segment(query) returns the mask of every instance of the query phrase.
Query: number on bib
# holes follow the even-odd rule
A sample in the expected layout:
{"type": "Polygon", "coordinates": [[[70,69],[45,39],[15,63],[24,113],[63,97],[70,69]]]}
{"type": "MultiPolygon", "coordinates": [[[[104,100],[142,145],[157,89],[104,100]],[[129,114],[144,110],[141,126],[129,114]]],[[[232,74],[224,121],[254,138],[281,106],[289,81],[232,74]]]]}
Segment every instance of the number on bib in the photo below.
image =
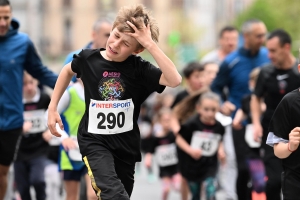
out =
{"type": "Polygon", "coordinates": [[[203,156],[207,156],[208,157],[212,156],[216,153],[219,146],[220,138],[221,140],[221,135],[213,133],[202,132],[200,131],[195,131],[193,134],[191,142],[191,147],[194,148],[201,149],[202,153],[203,156]]]}
{"type": "Polygon", "coordinates": [[[157,147],[156,150],[156,155],[157,161],[159,166],[164,167],[174,165],[178,163],[177,152],[176,153],[176,148],[175,144],[165,144],[167,145],[162,145],[157,147]]]}
{"type": "Polygon", "coordinates": [[[89,115],[88,132],[96,134],[113,134],[125,132],[129,131],[133,129],[133,115],[134,107],[133,103],[131,99],[126,100],[114,101],[99,101],[91,99],[89,110],[89,115]]]}

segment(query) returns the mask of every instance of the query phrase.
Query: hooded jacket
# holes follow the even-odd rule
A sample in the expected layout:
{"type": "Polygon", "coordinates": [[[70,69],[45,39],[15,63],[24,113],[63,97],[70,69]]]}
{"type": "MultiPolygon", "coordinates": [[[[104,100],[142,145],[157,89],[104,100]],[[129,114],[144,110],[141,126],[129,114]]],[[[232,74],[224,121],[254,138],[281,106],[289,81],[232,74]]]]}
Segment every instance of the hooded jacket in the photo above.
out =
{"type": "Polygon", "coordinates": [[[218,94],[221,95],[225,86],[227,86],[229,90],[228,100],[236,106],[236,111],[241,105],[241,101],[244,96],[249,94],[252,92],[248,88],[249,75],[254,68],[262,66],[271,62],[268,57],[268,51],[265,47],[261,47],[257,53],[252,55],[250,51],[242,47],[237,50],[229,54],[224,60],[221,65],[218,73],[212,84],[211,89],[218,94]]]}
{"type": "Polygon", "coordinates": [[[25,70],[35,78],[39,80],[41,84],[54,88],[55,83],[57,79],[57,75],[45,67],[38,56],[34,46],[27,34],[18,32],[19,24],[16,20],[13,19],[9,30],[6,35],[0,37],[0,131],[5,131],[23,127],[23,107],[22,100],[23,78],[23,71],[25,70]]]}

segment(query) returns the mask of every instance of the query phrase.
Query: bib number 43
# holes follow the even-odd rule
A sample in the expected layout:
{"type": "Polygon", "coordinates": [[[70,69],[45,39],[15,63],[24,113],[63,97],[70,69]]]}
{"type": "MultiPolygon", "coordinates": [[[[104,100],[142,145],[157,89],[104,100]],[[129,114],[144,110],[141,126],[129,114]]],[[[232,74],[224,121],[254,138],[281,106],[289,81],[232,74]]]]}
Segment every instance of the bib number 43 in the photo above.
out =
{"type": "Polygon", "coordinates": [[[125,113],[123,112],[119,112],[116,116],[114,113],[110,112],[106,115],[105,113],[100,112],[97,114],[97,118],[101,120],[100,121],[98,124],[97,128],[100,129],[106,129],[106,126],[109,129],[114,129],[116,125],[120,128],[122,128],[124,126],[125,122],[125,113]],[[108,125],[104,125],[105,121],[107,121],[108,125]]]}

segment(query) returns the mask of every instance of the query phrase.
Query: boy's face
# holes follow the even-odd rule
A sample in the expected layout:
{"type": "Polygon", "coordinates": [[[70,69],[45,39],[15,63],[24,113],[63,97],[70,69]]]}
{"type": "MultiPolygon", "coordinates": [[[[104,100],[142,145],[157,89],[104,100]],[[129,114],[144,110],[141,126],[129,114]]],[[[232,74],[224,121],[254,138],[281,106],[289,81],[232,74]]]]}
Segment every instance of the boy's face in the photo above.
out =
{"type": "Polygon", "coordinates": [[[32,97],[35,95],[37,88],[37,84],[38,86],[37,80],[33,79],[30,75],[26,75],[24,76],[23,85],[23,93],[25,97],[32,97]]]}
{"type": "Polygon", "coordinates": [[[189,87],[192,91],[197,91],[206,85],[205,72],[206,71],[194,71],[190,76],[190,77],[186,79],[188,80],[186,80],[189,87]]]}
{"type": "Polygon", "coordinates": [[[137,49],[137,48],[139,44],[136,39],[121,32],[116,28],[114,28],[111,33],[108,39],[106,46],[106,53],[107,57],[113,61],[117,62],[121,62],[125,60],[132,54],[136,54],[140,53],[143,49],[137,49]]]}

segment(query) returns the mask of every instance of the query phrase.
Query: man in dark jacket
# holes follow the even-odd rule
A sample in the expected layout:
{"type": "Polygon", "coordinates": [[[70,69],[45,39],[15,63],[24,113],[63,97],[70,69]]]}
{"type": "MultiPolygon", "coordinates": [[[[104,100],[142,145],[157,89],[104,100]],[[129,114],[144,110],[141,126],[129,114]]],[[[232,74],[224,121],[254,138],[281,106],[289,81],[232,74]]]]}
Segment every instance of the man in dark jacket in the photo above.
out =
{"type": "Polygon", "coordinates": [[[29,37],[26,34],[18,32],[19,24],[16,20],[12,19],[12,9],[8,0],[0,0],[0,79],[0,200],[3,199],[6,191],[7,183],[7,176],[10,164],[13,162],[14,155],[18,139],[23,130],[23,110],[22,97],[23,75],[23,71],[25,70],[40,81],[41,84],[54,88],[57,77],[58,76],[42,65],[42,62],[37,54],[33,44],[29,37]]]}

